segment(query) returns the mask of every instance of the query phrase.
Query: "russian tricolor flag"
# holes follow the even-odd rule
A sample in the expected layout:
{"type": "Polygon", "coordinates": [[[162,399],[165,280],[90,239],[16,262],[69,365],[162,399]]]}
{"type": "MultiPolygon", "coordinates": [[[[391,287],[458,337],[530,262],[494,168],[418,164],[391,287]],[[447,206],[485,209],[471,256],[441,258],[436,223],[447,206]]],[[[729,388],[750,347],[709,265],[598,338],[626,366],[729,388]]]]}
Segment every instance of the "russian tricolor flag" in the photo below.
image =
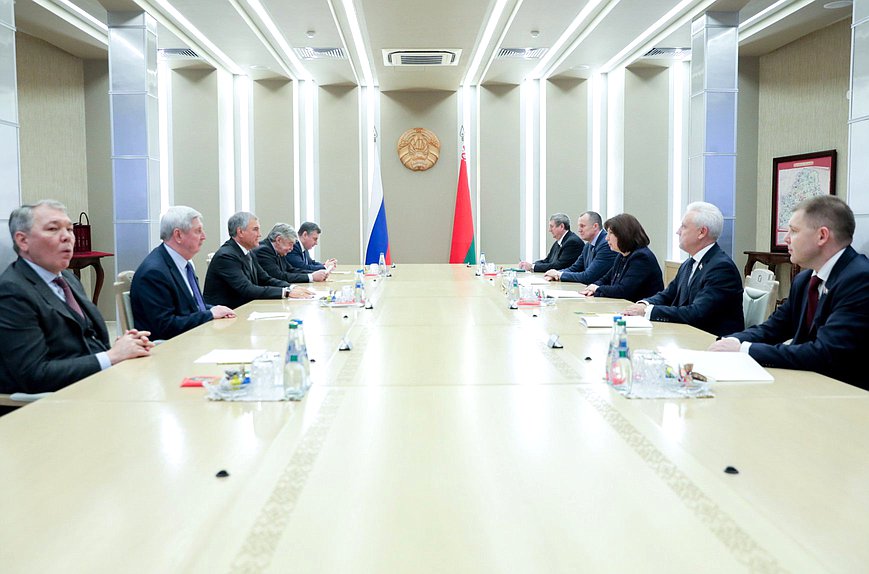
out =
{"type": "Polygon", "coordinates": [[[372,193],[369,206],[368,229],[368,240],[365,259],[365,264],[378,263],[380,253],[384,253],[387,266],[392,264],[389,244],[386,215],[379,155],[376,143],[375,144],[375,156],[372,187],[372,193]]]}

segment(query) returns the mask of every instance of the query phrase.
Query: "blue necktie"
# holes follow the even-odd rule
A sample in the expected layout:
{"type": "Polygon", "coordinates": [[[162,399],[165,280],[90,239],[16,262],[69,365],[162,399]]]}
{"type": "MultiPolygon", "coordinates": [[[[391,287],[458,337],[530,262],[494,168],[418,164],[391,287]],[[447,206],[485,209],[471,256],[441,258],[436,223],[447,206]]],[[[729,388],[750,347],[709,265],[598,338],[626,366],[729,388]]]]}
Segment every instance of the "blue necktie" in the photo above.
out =
{"type": "Polygon", "coordinates": [[[584,261],[585,265],[586,270],[590,265],[594,255],[594,246],[593,244],[589,244],[589,248],[586,254],[586,257],[584,261]]]}
{"type": "Polygon", "coordinates": [[[693,258],[689,258],[683,266],[684,266],[682,274],[677,290],[677,294],[675,304],[677,307],[687,303],[690,287],[691,272],[693,267],[694,262],[693,258]]]}
{"type": "Polygon", "coordinates": [[[200,311],[205,311],[207,310],[202,297],[193,269],[192,264],[188,261],[186,268],[187,279],[193,292],[194,298],[200,311]]]}

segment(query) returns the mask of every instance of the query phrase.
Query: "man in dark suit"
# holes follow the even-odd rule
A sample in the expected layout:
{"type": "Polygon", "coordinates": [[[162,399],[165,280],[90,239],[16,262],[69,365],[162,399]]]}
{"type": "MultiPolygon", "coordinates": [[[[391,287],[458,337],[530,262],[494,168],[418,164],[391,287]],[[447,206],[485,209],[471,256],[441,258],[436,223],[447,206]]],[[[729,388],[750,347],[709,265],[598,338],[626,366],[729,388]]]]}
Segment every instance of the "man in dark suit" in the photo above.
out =
{"type": "Polygon", "coordinates": [[[320,270],[331,271],[337,264],[337,260],[333,258],[329,259],[323,263],[318,262],[312,258],[309,251],[318,245],[321,229],[315,222],[304,222],[299,226],[298,233],[298,239],[285,257],[289,267],[305,272],[312,272],[320,270]]]}
{"type": "Polygon", "coordinates": [[[569,267],[577,258],[581,254],[583,246],[582,240],[574,233],[570,229],[569,217],[563,213],[556,213],[549,218],[549,231],[555,240],[546,258],[533,263],[521,261],[518,266],[526,271],[545,272],[551,269],[559,270],[569,267]]]}
{"type": "Polygon", "coordinates": [[[320,269],[316,271],[307,272],[291,267],[286,260],[286,256],[293,248],[297,242],[298,236],[293,228],[285,223],[277,223],[266,238],[253,251],[255,257],[264,270],[272,277],[292,283],[322,282],[328,279],[329,271],[325,269],[320,269]]]}
{"type": "Polygon", "coordinates": [[[0,393],[22,392],[33,393],[55,391],[124,360],[148,355],[153,344],[148,339],[149,333],[130,330],[110,345],[108,331],[99,310],[88,299],[75,275],[66,270],[73,253],[74,237],[71,222],[62,203],[44,200],[32,205],[25,205],[11,212],[9,224],[14,249],[19,256],[0,277],[0,393]]]}
{"type": "Polygon", "coordinates": [[[205,302],[214,305],[221,304],[231,308],[235,308],[256,299],[305,298],[313,298],[313,293],[302,287],[292,286],[288,282],[271,277],[264,271],[250,251],[257,246],[261,236],[259,220],[254,214],[247,212],[239,212],[230,217],[228,224],[230,238],[218,249],[209,265],[206,276],[204,295],[205,302]]]}
{"type": "Polygon", "coordinates": [[[188,206],[173,206],[161,218],[160,236],[163,242],[146,257],[134,275],[130,292],[131,305],[136,328],[150,331],[153,339],[168,339],[213,319],[236,317],[233,310],[221,305],[205,305],[191,259],[199,252],[206,238],[200,213],[188,206]]]}
{"type": "Polygon", "coordinates": [[[571,266],[563,270],[551,269],[545,272],[544,279],[551,281],[577,282],[588,285],[603,277],[612,267],[616,258],[616,253],[610,249],[606,239],[607,235],[606,231],[602,229],[602,218],[597,212],[587,211],[578,218],[578,235],[585,243],[581,254],[571,266]]]}
{"type": "Polygon", "coordinates": [[[794,279],[788,299],[765,322],[717,341],[708,349],[714,351],[746,351],[763,366],[814,371],[869,390],[869,380],[861,365],[869,334],[869,259],[851,248],[855,226],[854,214],[845,202],[834,196],[820,196],[803,201],[792,214],[786,239],[791,262],[805,269],[794,279]]]}
{"type": "Polygon", "coordinates": [[[743,285],[742,275],[732,260],[716,243],[723,229],[723,216],[720,210],[712,204],[704,202],[689,203],[678,231],[680,248],[691,256],[681,266],[674,280],[662,291],[624,310],[624,315],[643,315],[653,321],[685,323],[719,336],[742,329],[744,325],[742,307],[743,285]]]}

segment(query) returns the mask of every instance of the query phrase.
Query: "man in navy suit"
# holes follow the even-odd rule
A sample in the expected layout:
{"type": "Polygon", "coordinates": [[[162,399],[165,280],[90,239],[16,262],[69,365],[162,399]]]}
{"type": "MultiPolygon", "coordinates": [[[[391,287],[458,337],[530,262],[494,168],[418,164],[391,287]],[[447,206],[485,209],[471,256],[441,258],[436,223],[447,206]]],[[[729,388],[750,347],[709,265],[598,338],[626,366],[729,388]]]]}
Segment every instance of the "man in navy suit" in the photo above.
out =
{"type": "Polygon", "coordinates": [[[606,239],[607,235],[606,231],[602,229],[602,218],[597,212],[587,211],[578,218],[578,235],[585,243],[581,254],[571,266],[563,270],[551,269],[545,272],[544,279],[551,281],[577,282],[588,285],[593,283],[607,273],[612,267],[616,258],[616,253],[610,249],[606,239]]]}
{"type": "Polygon", "coordinates": [[[792,214],[786,239],[791,262],[805,269],[793,281],[788,299],[764,323],[726,337],[714,343],[708,350],[747,352],[763,366],[814,371],[868,390],[869,382],[862,361],[869,334],[869,259],[851,248],[855,226],[854,214],[845,202],[834,196],[820,196],[803,201],[792,214]]]}
{"type": "Polygon", "coordinates": [[[238,212],[229,218],[228,224],[229,239],[216,251],[208,268],[203,296],[206,303],[221,304],[235,308],[256,299],[312,298],[314,293],[306,289],[272,277],[266,273],[251,252],[257,246],[261,236],[259,220],[254,214],[247,212],[238,212]]]}
{"type": "Polygon", "coordinates": [[[311,257],[309,251],[318,245],[321,229],[316,223],[310,222],[304,222],[299,226],[298,233],[298,239],[293,246],[292,250],[285,257],[287,264],[291,267],[304,272],[314,272],[320,270],[324,270],[331,271],[337,264],[337,260],[333,258],[329,259],[323,263],[318,262],[311,257]]]}
{"type": "Polygon", "coordinates": [[[542,273],[552,269],[560,270],[570,266],[582,252],[583,245],[582,241],[574,232],[570,231],[570,224],[569,217],[563,213],[555,213],[549,219],[549,231],[555,241],[551,247],[547,257],[532,263],[521,260],[519,267],[527,271],[541,272],[542,273]]]}
{"type": "Polygon", "coordinates": [[[79,281],[67,268],[73,253],[74,237],[73,226],[62,203],[50,200],[43,200],[33,205],[25,205],[11,212],[9,224],[14,250],[19,256],[0,277],[0,392],[7,393],[21,392],[36,393],[55,391],[124,360],[148,355],[153,344],[148,339],[149,333],[131,330],[119,337],[110,345],[108,332],[102,316],[85,294],[79,281]]]}
{"type": "Polygon", "coordinates": [[[150,331],[154,339],[169,339],[213,319],[236,317],[233,310],[221,305],[212,306],[204,303],[198,280],[191,260],[200,250],[206,238],[200,213],[188,206],[173,206],[161,217],[160,236],[163,243],[152,250],[135,272],[130,291],[131,305],[136,328],[150,331]]]}
{"type": "Polygon", "coordinates": [[[288,223],[276,223],[269,234],[252,252],[266,273],[275,278],[283,280],[289,283],[298,283],[321,282],[327,280],[330,272],[325,269],[308,272],[291,267],[286,261],[286,256],[298,242],[298,236],[296,232],[288,223]]]}
{"type": "Polygon", "coordinates": [[[713,203],[695,202],[688,205],[678,232],[680,248],[691,256],[682,265],[673,281],[662,291],[633,305],[623,312],[627,315],[643,315],[653,321],[685,323],[719,336],[741,330],[744,326],[742,306],[743,288],[742,275],[732,260],[716,243],[723,229],[723,214],[713,203]]]}

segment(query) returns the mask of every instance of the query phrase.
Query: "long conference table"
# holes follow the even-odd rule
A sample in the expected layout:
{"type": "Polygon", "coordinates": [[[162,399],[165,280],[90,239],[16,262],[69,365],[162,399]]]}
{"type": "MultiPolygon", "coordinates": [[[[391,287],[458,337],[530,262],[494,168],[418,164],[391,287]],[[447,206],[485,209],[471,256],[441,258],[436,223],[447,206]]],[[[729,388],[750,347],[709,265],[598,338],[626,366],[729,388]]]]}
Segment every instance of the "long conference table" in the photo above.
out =
{"type": "MultiPolygon", "coordinates": [[[[391,277],[368,282],[375,308],[323,308],[315,302],[255,301],[239,309],[237,319],[213,321],[155,347],[152,357],[124,362],[0,419],[0,572],[550,573],[573,572],[869,572],[869,393],[814,373],[772,369],[774,383],[717,383],[711,399],[627,400],[601,382],[610,331],[585,329],[576,312],[616,312],[627,302],[603,299],[561,300],[553,307],[510,310],[498,281],[473,276],[475,270],[459,265],[400,265],[391,277]],[[304,320],[315,385],[302,402],[212,402],[201,388],[180,388],[184,376],[221,374],[220,365],[194,364],[194,360],[214,348],[284,350],[286,320],[247,320],[255,312],[285,311],[304,320]],[[552,333],[560,336],[561,350],[546,345],[552,333]],[[350,351],[338,351],[342,339],[353,343],[350,351]]],[[[632,349],[671,345],[704,350],[714,337],[686,325],[659,324],[628,334],[632,349]]],[[[337,275],[331,286],[339,288],[353,275],[337,275]]]]}

